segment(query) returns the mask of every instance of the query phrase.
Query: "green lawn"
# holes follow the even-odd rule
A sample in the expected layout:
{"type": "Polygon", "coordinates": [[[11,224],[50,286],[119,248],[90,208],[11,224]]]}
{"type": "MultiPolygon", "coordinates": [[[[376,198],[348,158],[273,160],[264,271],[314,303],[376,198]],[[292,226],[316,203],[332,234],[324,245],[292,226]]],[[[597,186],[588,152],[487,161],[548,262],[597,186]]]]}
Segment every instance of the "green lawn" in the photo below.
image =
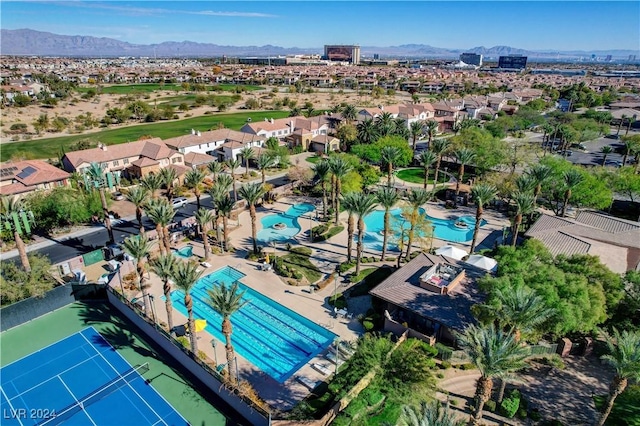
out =
{"type": "MultiPolygon", "coordinates": [[[[167,105],[177,106],[183,103],[190,105],[194,104],[197,97],[200,96],[204,96],[204,95],[190,94],[184,94],[186,95],[181,95],[165,97],[157,99],[159,105],[167,105]]],[[[229,103],[233,103],[232,96],[226,95],[206,95],[207,96],[213,96],[215,101],[224,101],[229,103]]]]}
{"type": "Polygon", "coordinates": [[[220,122],[227,128],[238,130],[246,123],[249,116],[254,122],[263,121],[265,117],[270,118],[283,118],[289,115],[289,111],[252,111],[246,112],[229,114],[209,115],[185,119],[160,122],[108,129],[93,133],[66,136],[3,144],[0,154],[0,161],[6,161],[12,158],[40,159],[57,158],[62,149],[69,151],[70,145],[82,139],[86,139],[111,145],[134,141],[145,135],[166,139],[183,135],[189,134],[191,129],[206,130],[217,127],[220,122]]]}
{"type": "MultiPolygon", "coordinates": [[[[397,172],[395,174],[398,178],[406,182],[422,184],[424,181],[424,169],[420,168],[407,168],[409,169],[404,169],[397,172]]],[[[433,179],[429,179],[428,183],[433,185],[433,179]]],[[[434,172],[430,168],[430,176],[434,172]]]]}
{"type": "Polygon", "coordinates": [[[321,157],[317,155],[313,156],[311,156],[306,158],[306,161],[312,164],[317,164],[321,159],[321,157]]]}
{"type": "MultiPolygon", "coordinates": [[[[180,84],[167,84],[161,85],[157,83],[142,83],[138,84],[114,85],[101,87],[101,92],[105,94],[118,94],[123,95],[135,93],[149,93],[162,90],[171,91],[185,91],[180,84]]],[[[260,86],[248,85],[222,84],[214,86],[210,84],[206,86],[207,90],[212,90],[213,87],[218,87],[224,91],[235,91],[236,87],[240,86],[249,91],[260,90],[264,88],[260,86]]],[[[84,87],[78,87],[77,90],[82,93],[86,93],[91,89],[95,90],[95,86],[88,86],[84,87]]]]}
{"type": "Polygon", "coordinates": [[[301,272],[307,279],[309,283],[313,283],[319,280],[322,276],[322,274],[316,266],[311,263],[309,256],[301,254],[295,253],[290,253],[282,257],[283,261],[289,269],[295,269],[301,272]]]}

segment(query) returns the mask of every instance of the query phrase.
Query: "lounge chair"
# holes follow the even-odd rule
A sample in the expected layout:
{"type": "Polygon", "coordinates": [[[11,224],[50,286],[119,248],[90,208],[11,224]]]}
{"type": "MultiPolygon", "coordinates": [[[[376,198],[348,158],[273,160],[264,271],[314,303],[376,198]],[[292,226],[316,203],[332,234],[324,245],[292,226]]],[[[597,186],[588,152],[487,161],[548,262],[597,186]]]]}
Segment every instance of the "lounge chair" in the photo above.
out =
{"type": "Polygon", "coordinates": [[[342,364],[344,361],[336,356],[336,354],[332,352],[327,352],[329,353],[325,354],[325,358],[335,364],[337,360],[337,362],[338,366],[342,364]]]}
{"type": "Polygon", "coordinates": [[[313,363],[312,366],[312,368],[321,373],[324,375],[328,375],[331,374],[331,370],[328,369],[326,365],[327,364],[313,363]]]}
{"type": "Polygon", "coordinates": [[[296,376],[296,380],[302,384],[310,390],[312,390],[316,388],[321,382],[322,381],[314,381],[303,376],[296,376]]]}

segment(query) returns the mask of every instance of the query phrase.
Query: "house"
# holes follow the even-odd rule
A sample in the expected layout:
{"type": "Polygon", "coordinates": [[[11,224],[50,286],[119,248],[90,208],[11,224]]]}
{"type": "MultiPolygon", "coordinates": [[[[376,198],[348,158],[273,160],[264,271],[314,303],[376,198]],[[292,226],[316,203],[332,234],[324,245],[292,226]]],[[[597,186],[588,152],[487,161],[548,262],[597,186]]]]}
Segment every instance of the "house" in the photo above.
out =
{"type": "Polygon", "coordinates": [[[61,186],[66,186],[70,185],[69,178],[72,176],[67,172],[57,168],[46,162],[41,160],[26,160],[17,162],[8,162],[0,164],[0,195],[4,196],[24,194],[39,190],[46,190],[61,186]]]}
{"type": "Polygon", "coordinates": [[[340,139],[332,136],[326,135],[319,135],[312,138],[310,142],[310,150],[327,154],[330,152],[337,151],[340,149],[340,139]]]}
{"type": "Polygon", "coordinates": [[[266,119],[262,122],[247,123],[241,129],[242,132],[254,135],[260,136],[265,139],[272,137],[282,140],[297,133],[288,141],[294,146],[308,146],[308,140],[319,134],[327,134],[330,127],[329,119],[325,116],[310,117],[298,116],[279,119],[266,119]]]}
{"type": "Polygon", "coordinates": [[[477,287],[476,280],[485,275],[485,271],[463,262],[443,256],[421,253],[369,292],[375,298],[382,302],[384,313],[384,330],[398,335],[408,330],[410,337],[415,337],[432,344],[436,341],[455,342],[455,333],[464,331],[467,326],[476,323],[471,311],[471,306],[484,302],[484,296],[477,287]]]}
{"type": "Polygon", "coordinates": [[[640,270],[640,223],[626,220],[591,211],[580,211],[575,219],[565,218],[543,214],[524,235],[533,238],[542,242],[554,256],[561,254],[569,256],[579,254],[598,256],[601,262],[614,272],[621,273],[631,270],[640,270]]]}
{"type": "Polygon", "coordinates": [[[65,154],[62,159],[63,168],[69,172],[76,172],[83,173],[93,162],[102,164],[104,169],[109,187],[113,187],[113,182],[117,183],[121,177],[127,177],[140,178],[158,172],[163,168],[168,167],[174,168],[179,176],[183,175],[189,168],[185,166],[183,154],[170,148],[159,138],[153,138],[144,140],[116,145],[109,146],[101,144],[96,148],[70,152],[65,154]]]}
{"type": "Polygon", "coordinates": [[[193,153],[206,154],[219,161],[224,161],[233,158],[234,160],[241,149],[247,147],[256,148],[264,146],[266,138],[259,135],[227,129],[219,129],[211,131],[201,132],[192,129],[191,134],[165,140],[164,143],[171,148],[181,153],[186,154],[193,153]]]}

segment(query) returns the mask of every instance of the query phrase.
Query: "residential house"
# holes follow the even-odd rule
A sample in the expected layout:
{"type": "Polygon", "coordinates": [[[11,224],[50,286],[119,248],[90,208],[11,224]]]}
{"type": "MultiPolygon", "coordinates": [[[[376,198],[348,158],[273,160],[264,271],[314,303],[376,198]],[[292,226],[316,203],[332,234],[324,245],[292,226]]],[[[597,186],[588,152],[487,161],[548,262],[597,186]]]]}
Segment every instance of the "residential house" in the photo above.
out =
{"type": "Polygon", "coordinates": [[[44,161],[40,160],[24,160],[26,161],[8,162],[0,164],[0,195],[5,196],[26,194],[35,191],[52,189],[56,187],[70,185],[69,179],[71,175],[66,171],[59,169],[44,161]]]}
{"type": "Polygon", "coordinates": [[[599,257],[601,262],[614,272],[621,273],[631,270],[640,270],[640,223],[626,220],[591,211],[581,211],[576,215],[575,219],[565,218],[543,214],[524,235],[533,238],[542,242],[554,256],[561,254],[569,256],[576,254],[593,255],[599,257]]]}
{"type": "Polygon", "coordinates": [[[205,154],[213,158],[211,161],[225,161],[232,158],[235,159],[241,149],[248,147],[255,148],[259,148],[264,145],[266,138],[260,135],[228,129],[219,129],[217,130],[203,132],[192,130],[191,134],[165,140],[164,143],[171,148],[186,155],[192,153],[205,154]]]}
{"type": "Polygon", "coordinates": [[[384,330],[398,335],[408,330],[409,336],[419,338],[432,344],[436,341],[455,343],[455,332],[461,332],[476,321],[471,312],[471,306],[484,302],[484,296],[477,287],[476,280],[485,275],[485,271],[463,262],[443,256],[421,253],[369,292],[375,298],[382,302],[384,314],[384,330]]]}
{"type": "Polygon", "coordinates": [[[312,138],[310,142],[310,150],[327,154],[331,152],[340,150],[340,139],[335,137],[324,134],[325,135],[318,135],[312,138]]]}

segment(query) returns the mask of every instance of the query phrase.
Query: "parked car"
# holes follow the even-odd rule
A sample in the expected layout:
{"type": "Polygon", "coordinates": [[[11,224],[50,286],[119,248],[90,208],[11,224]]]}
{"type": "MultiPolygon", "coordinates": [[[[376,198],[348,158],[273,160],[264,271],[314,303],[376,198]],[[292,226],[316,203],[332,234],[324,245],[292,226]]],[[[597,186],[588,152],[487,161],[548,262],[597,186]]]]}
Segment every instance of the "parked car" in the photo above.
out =
{"type": "Polygon", "coordinates": [[[586,150],[586,146],[582,143],[573,143],[572,145],[571,143],[571,148],[574,148],[582,150],[586,150]]]}
{"type": "Polygon", "coordinates": [[[121,201],[125,199],[125,197],[121,192],[117,191],[113,193],[112,194],[112,198],[117,201],[121,201]]]}
{"type": "Polygon", "coordinates": [[[617,140],[620,139],[620,136],[616,134],[609,134],[611,135],[606,135],[605,138],[613,139],[617,140]]]}
{"type": "Polygon", "coordinates": [[[188,200],[184,197],[177,197],[172,200],[172,204],[173,208],[180,208],[187,204],[188,200]]]}
{"type": "Polygon", "coordinates": [[[558,151],[557,153],[562,156],[571,156],[573,155],[573,151],[569,150],[564,150],[566,151],[558,151]]]}
{"type": "Polygon", "coordinates": [[[615,167],[619,168],[623,166],[623,164],[621,161],[613,160],[608,160],[605,162],[605,166],[615,167]]]}

